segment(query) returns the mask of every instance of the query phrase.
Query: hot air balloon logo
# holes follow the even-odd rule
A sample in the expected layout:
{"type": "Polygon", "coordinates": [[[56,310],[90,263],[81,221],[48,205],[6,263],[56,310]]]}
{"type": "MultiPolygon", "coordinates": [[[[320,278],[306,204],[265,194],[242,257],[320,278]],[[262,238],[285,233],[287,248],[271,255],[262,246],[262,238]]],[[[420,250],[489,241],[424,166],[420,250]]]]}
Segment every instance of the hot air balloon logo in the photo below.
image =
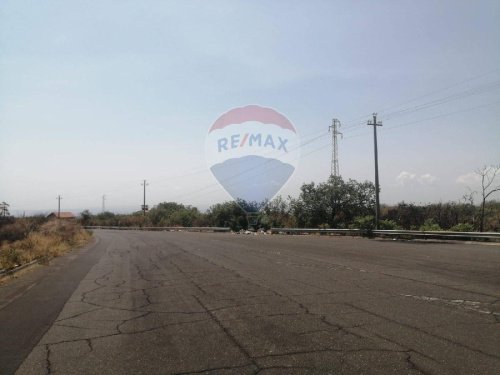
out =
{"type": "Polygon", "coordinates": [[[255,105],[248,106],[232,109],[220,116],[209,129],[206,140],[206,152],[208,167],[222,187],[236,200],[240,199],[250,202],[262,202],[272,199],[286,183],[295,171],[300,153],[299,137],[295,128],[285,116],[273,109],[255,105]]]}

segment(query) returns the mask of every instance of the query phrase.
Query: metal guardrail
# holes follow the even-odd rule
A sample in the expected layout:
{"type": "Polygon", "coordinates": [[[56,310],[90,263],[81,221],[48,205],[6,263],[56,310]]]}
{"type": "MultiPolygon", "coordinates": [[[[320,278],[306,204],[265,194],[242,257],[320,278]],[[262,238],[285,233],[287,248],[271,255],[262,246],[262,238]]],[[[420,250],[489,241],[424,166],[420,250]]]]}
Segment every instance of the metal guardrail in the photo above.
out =
{"type": "Polygon", "coordinates": [[[136,227],[120,226],[85,226],[85,229],[97,229],[120,230],[131,230],[154,231],[178,231],[201,232],[229,232],[231,228],[221,227],[140,227],[134,226],[136,227]]]}
{"type": "MultiPolygon", "coordinates": [[[[461,240],[483,240],[495,242],[500,242],[500,232],[463,232],[441,231],[423,231],[401,230],[376,230],[370,231],[358,229],[330,229],[308,228],[270,228],[271,234],[312,234],[335,235],[370,236],[400,238],[442,239],[461,240]]],[[[199,232],[230,232],[232,229],[225,227],[137,227],[115,226],[85,226],[86,229],[130,230],[149,231],[176,231],[199,232]]]]}
{"type": "Polygon", "coordinates": [[[500,241],[500,232],[464,232],[442,231],[422,231],[400,230],[375,230],[371,231],[356,229],[326,229],[304,228],[271,228],[271,234],[320,234],[343,235],[359,236],[360,235],[371,235],[381,237],[390,237],[397,238],[408,237],[413,238],[436,239],[474,240],[500,241]]]}

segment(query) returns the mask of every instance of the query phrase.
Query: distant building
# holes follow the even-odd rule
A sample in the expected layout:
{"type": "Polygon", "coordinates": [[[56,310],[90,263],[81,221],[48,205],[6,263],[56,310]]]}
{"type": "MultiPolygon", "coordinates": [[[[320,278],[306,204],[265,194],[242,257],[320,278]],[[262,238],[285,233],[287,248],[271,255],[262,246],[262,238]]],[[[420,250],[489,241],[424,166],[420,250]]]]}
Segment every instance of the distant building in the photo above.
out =
{"type": "Polygon", "coordinates": [[[71,220],[75,219],[77,217],[71,212],[60,212],[58,216],[58,212],[53,212],[48,215],[47,214],[47,218],[52,219],[58,218],[59,217],[60,219],[71,220]]]}

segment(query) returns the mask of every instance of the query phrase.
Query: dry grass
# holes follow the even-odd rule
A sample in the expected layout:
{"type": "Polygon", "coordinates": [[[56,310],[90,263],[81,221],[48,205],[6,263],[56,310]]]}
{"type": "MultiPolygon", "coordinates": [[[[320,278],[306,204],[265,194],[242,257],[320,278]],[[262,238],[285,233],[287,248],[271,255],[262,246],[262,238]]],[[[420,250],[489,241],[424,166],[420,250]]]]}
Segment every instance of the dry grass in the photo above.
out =
{"type": "Polygon", "coordinates": [[[83,229],[78,223],[72,222],[67,222],[54,220],[44,223],[36,230],[32,231],[23,239],[11,242],[5,242],[0,247],[0,269],[9,269],[29,262],[36,259],[43,261],[47,261],[54,257],[60,256],[72,248],[85,244],[90,238],[90,233],[83,229]]]}

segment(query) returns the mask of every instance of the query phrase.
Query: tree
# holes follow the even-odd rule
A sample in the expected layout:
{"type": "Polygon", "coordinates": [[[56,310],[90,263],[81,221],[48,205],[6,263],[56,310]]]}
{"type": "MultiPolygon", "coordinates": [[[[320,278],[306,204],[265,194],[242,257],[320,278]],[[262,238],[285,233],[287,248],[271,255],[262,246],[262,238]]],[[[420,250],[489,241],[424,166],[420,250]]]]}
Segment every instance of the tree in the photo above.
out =
{"type": "Polygon", "coordinates": [[[96,225],[109,226],[115,226],[119,225],[117,221],[117,215],[111,212],[107,211],[99,213],[95,217],[96,225]]]}
{"type": "Polygon", "coordinates": [[[147,215],[153,226],[175,226],[190,227],[200,222],[201,215],[196,207],[188,206],[174,202],[163,202],[154,207],[147,215]]]}
{"type": "Polygon", "coordinates": [[[207,215],[212,226],[226,227],[230,227],[234,231],[238,231],[242,229],[247,229],[247,219],[246,214],[239,204],[234,201],[227,201],[229,202],[219,203],[212,206],[207,210],[207,215]]]}
{"type": "Polygon", "coordinates": [[[5,217],[10,216],[10,213],[8,208],[9,206],[10,205],[5,202],[1,202],[3,203],[0,203],[0,216],[5,217]]]}
{"type": "Polygon", "coordinates": [[[473,231],[476,227],[476,207],[474,201],[474,196],[478,193],[470,188],[468,188],[468,192],[464,194],[462,198],[463,202],[462,206],[463,208],[462,212],[463,216],[460,221],[461,223],[465,223],[469,221],[473,228],[473,231]]]}
{"type": "Polygon", "coordinates": [[[480,232],[483,232],[484,227],[485,211],[485,207],[486,201],[490,195],[500,190],[500,184],[494,186],[494,181],[496,177],[500,172],[500,164],[495,166],[484,166],[475,172],[480,176],[481,180],[481,196],[482,200],[480,216],[480,232]]]}
{"type": "Polygon", "coordinates": [[[331,176],[328,181],[317,185],[313,183],[302,185],[299,198],[291,201],[291,211],[297,220],[297,224],[302,227],[315,227],[346,228],[357,217],[370,215],[373,211],[375,203],[375,190],[374,185],[370,182],[359,182],[352,180],[344,181],[340,176],[331,176]]]}
{"type": "Polygon", "coordinates": [[[87,209],[80,213],[80,221],[83,226],[87,226],[90,225],[92,219],[92,215],[90,211],[87,209]]]}
{"type": "Polygon", "coordinates": [[[256,213],[260,211],[263,207],[265,207],[268,202],[267,200],[262,202],[252,201],[247,201],[237,197],[236,202],[245,212],[250,213],[256,213]]]}
{"type": "Polygon", "coordinates": [[[262,210],[262,214],[260,220],[262,226],[266,229],[273,227],[292,227],[296,226],[296,222],[295,218],[291,214],[291,206],[292,198],[290,197],[286,200],[281,197],[282,196],[278,196],[272,200],[268,202],[262,210]]]}

